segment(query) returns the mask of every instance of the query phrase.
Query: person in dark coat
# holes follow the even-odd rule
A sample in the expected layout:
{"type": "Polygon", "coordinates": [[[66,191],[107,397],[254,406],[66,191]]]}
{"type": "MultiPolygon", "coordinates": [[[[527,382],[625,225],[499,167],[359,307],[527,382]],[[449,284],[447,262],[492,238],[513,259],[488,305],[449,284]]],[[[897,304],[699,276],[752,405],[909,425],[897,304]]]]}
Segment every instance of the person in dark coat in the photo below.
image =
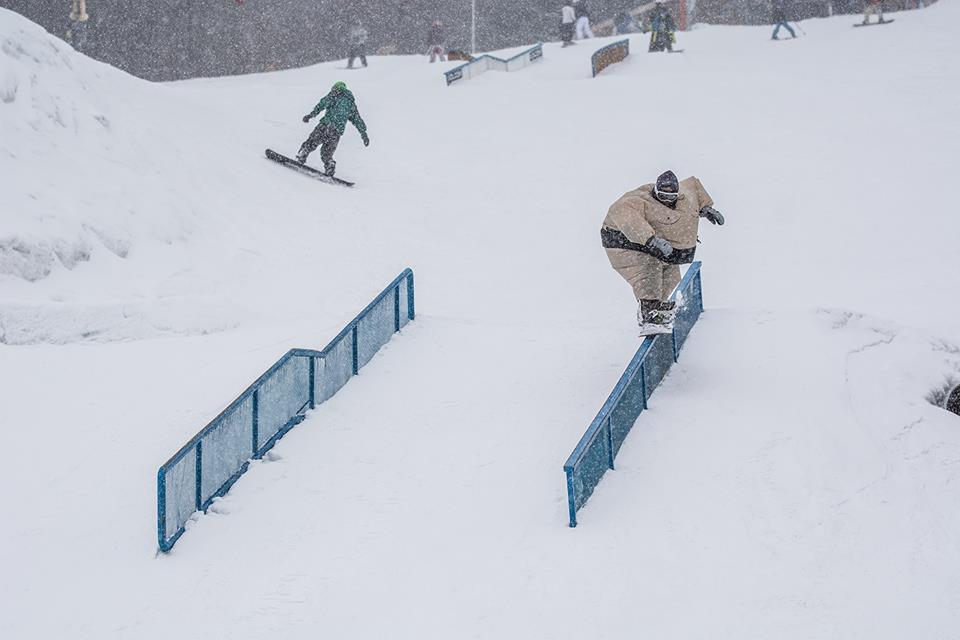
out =
{"type": "Polygon", "coordinates": [[[675,21],[662,0],[658,0],[651,14],[651,37],[649,51],[654,52],[671,51],[677,28],[675,21]]]}
{"type": "Polygon", "coordinates": [[[441,62],[445,61],[444,37],[442,24],[440,20],[434,20],[428,32],[428,53],[430,57],[430,63],[434,63],[438,57],[441,62]]]}
{"type": "Polygon", "coordinates": [[[311,153],[319,146],[326,176],[334,176],[336,164],[333,158],[341,137],[344,133],[347,122],[352,123],[360,133],[364,145],[369,147],[369,139],[366,126],[358,111],[354,97],[344,82],[338,81],[333,86],[331,90],[315,107],[311,112],[303,117],[303,122],[307,123],[322,111],[326,112],[313,131],[302,145],[295,160],[303,164],[311,153]]]}

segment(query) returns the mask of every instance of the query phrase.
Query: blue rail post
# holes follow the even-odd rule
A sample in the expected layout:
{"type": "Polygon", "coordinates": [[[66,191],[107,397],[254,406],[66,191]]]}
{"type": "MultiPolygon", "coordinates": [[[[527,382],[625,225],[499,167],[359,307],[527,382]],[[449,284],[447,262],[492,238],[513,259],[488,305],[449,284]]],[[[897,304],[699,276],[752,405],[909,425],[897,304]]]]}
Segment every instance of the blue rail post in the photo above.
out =
{"type": "Polygon", "coordinates": [[[408,316],[409,320],[413,320],[415,317],[414,277],[412,272],[408,276],[408,316]]]}
{"type": "Polygon", "coordinates": [[[196,510],[200,511],[202,503],[202,447],[203,441],[199,440],[196,445],[195,450],[196,459],[195,462],[195,494],[196,510]]]}
{"type": "Polygon", "coordinates": [[[316,358],[312,356],[308,357],[309,367],[309,409],[315,409],[315,398],[316,358]]]}
{"type": "Polygon", "coordinates": [[[394,320],[395,332],[399,332],[401,327],[400,318],[400,288],[399,286],[394,289],[394,320]]]}
{"type": "Polygon", "coordinates": [[[352,367],[353,375],[357,375],[359,371],[358,342],[358,324],[354,324],[352,331],[352,367]]]}
{"type": "Polygon", "coordinates": [[[568,498],[569,524],[571,528],[577,527],[576,513],[577,511],[575,501],[575,489],[573,473],[573,469],[566,469],[567,488],[568,498]]]}
{"type": "Polygon", "coordinates": [[[259,460],[259,388],[253,392],[252,397],[252,457],[259,460]]]}

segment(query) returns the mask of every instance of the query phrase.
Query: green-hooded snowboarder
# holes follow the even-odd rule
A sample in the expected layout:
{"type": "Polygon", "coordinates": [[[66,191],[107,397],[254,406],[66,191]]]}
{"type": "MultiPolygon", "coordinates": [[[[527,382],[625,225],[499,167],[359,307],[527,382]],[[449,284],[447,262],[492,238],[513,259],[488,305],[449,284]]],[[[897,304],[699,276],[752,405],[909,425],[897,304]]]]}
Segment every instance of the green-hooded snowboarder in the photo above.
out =
{"type": "Polygon", "coordinates": [[[308,138],[302,145],[296,159],[301,163],[305,163],[308,155],[321,145],[321,156],[324,166],[324,172],[330,176],[334,176],[336,163],[332,158],[348,121],[353,123],[360,133],[365,146],[369,146],[369,140],[366,130],[366,126],[357,109],[353,94],[348,90],[344,82],[336,82],[329,93],[316,105],[312,112],[302,118],[305,123],[325,110],[326,112],[308,138]]]}

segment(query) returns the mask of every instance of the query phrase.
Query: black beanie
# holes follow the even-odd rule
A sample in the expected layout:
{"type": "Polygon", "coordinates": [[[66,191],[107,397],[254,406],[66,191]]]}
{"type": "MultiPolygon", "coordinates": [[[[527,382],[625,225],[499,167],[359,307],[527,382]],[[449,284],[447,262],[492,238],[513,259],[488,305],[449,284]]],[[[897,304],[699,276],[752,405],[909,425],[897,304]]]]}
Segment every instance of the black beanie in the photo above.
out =
{"type": "Polygon", "coordinates": [[[676,175],[672,171],[668,170],[659,176],[656,181],[656,189],[660,191],[666,191],[675,193],[679,191],[679,183],[676,175]]]}

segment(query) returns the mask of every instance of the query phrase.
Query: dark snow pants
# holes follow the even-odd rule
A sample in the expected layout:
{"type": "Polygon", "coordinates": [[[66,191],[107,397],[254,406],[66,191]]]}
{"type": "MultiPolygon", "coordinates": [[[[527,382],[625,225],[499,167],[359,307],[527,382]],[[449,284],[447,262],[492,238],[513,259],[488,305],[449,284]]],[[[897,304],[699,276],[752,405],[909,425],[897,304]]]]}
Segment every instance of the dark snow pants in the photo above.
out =
{"type": "Polygon", "coordinates": [[[336,164],[333,157],[338,145],[341,135],[336,128],[325,123],[319,123],[301,147],[299,155],[304,159],[319,146],[321,147],[320,152],[325,171],[331,174],[336,164]]]}
{"type": "Polygon", "coordinates": [[[661,31],[659,32],[652,32],[651,36],[651,40],[649,48],[649,52],[653,52],[672,51],[673,38],[670,32],[661,31]]]}
{"type": "Polygon", "coordinates": [[[368,67],[365,52],[365,45],[353,45],[350,50],[348,56],[348,68],[352,68],[355,59],[359,57],[363,67],[368,67]]]}

